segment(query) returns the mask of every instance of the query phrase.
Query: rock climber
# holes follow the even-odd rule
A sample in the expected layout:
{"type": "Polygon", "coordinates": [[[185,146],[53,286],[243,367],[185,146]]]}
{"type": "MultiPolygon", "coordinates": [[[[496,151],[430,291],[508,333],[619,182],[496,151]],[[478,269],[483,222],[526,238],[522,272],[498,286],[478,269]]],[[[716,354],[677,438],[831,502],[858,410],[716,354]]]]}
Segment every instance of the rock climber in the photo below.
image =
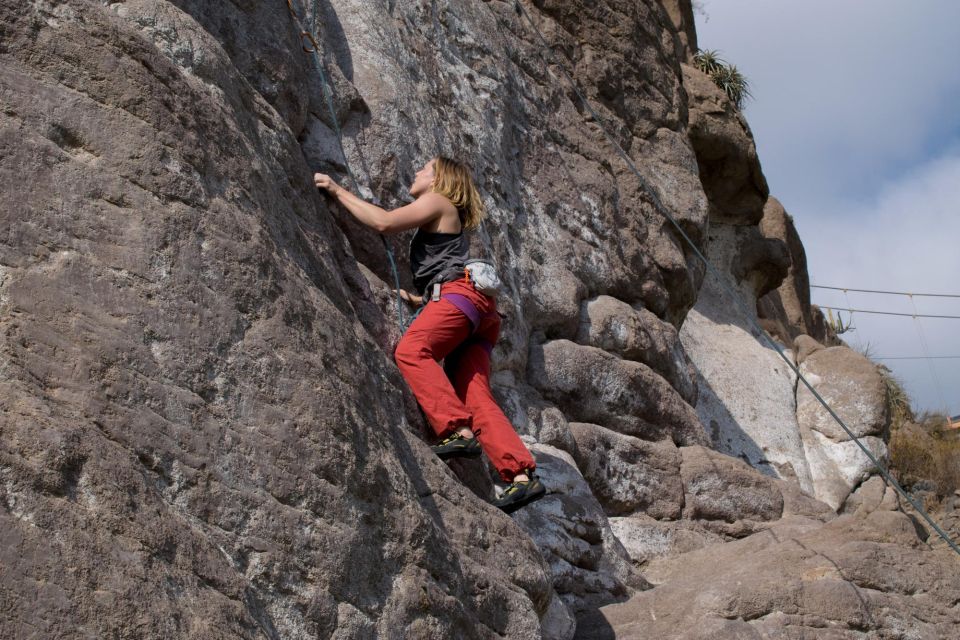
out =
{"type": "Polygon", "coordinates": [[[501,320],[496,308],[496,299],[477,290],[465,270],[469,244],[464,230],[477,228],[486,213],[468,167],[444,155],[430,159],[417,173],[408,191],[414,202],[390,211],[365,201],[336,183],[327,174],[315,173],[314,182],[364,224],[385,235],[418,228],[410,244],[410,260],[416,294],[400,289],[399,296],[420,308],[395,349],[395,361],[440,441],[431,448],[441,459],[477,457],[485,452],[503,481],[510,484],[493,504],[508,513],[544,496],[546,490],[534,471],[536,462],[496,402],[489,385],[490,355],[498,338],[501,320]]]}

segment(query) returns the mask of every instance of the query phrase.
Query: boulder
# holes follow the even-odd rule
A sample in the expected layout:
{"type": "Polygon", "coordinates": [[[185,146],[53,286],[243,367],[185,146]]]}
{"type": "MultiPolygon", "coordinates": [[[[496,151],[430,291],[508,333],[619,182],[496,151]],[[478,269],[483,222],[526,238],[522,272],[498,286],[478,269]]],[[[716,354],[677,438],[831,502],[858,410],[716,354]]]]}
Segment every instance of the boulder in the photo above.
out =
{"type": "Polygon", "coordinates": [[[694,411],[667,382],[642,363],[621,359],[598,348],[580,345],[567,340],[554,340],[531,348],[528,379],[547,399],[557,404],[570,419],[599,424],[628,435],[650,440],[669,438],[680,445],[705,442],[703,431],[694,411]]]}
{"type": "Polygon", "coordinates": [[[610,516],[637,513],[645,513],[657,519],[676,519],[680,517],[684,496],[680,473],[680,454],[671,440],[649,442],[617,433],[596,425],[581,423],[570,423],[570,429],[576,444],[573,454],[579,468],[589,484],[594,495],[610,516]]]}
{"type": "Polygon", "coordinates": [[[739,520],[770,521],[779,519],[783,513],[784,500],[775,480],[757,473],[744,462],[699,446],[681,447],[682,461],[680,471],[683,483],[684,499],[684,517],[689,519],[718,520],[733,523],[739,520]]]}
{"type": "Polygon", "coordinates": [[[711,278],[707,279],[697,304],[689,314],[680,332],[680,338],[697,371],[698,393],[697,412],[708,433],[711,446],[719,451],[742,459],[771,477],[794,479],[802,489],[812,494],[813,485],[796,415],[795,392],[796,377],[789,365],[770,347],[764,345],[760,336],[711,278]]]}
{"type": "Polygon", "coordinates": [[[850,438],[856,435],[875,458],[883,462],[887,456],[886,440],[889,436],[889,412],[884,384],[876,366],[865,357],[845,346],[837,346],[813,351],[802,361],[800,371],[821,397],[829,404],[850,430],[849,434],[843,429],[803,383],[797,385],[797,417],[817,497],[839,510],[852,489],[874,472],[874,465],[856,442],[850,438]]]}
{"type": "Polygon", "coordinates": [[[658,318],[651,312],[641,307],[637,308],[610,296],[599,296],[581,304],[579,328],[575,339],[577,343],[597,347],[626,359],[644,363],[669,382],[691,406],[696,406],[696,386],[692,364],[681,346],[676,328],[658,318]]]}
{"type": "Polygon", "coordinates": [[[550,625],[560,628],[558,635],[569,625],[565,622],[570,616],[579,617],[607,603],[622,601],[637,590],[648,589],[649,585],[634,569],[625,550],[610,529],[609,521],[569,454],[547,445],[531,444],[540,475],[548,491],[545,497],[515,513],[512,518],[536,543],[549,567],[553,587],[567,613],[553,601],[550,625]]]}
{"type": "Polygon", "coordinates": [[[825,638],[910,637],[941,639],[951,638],[960,624],[960,614],[954,605],[960,594],[960,577],[953,552],[931,550],[920,542],[912,522],[904,513],[880,510],[864,517],[842,516],[827,523],[791,519],[736,542],[710,545],[672,558],[673,571],[664,573],[662,582],[653,589],[636,594],[627,602],[609,605],[578,627],[578,638],[662,639],[809,637],[825,638]]]}
{"type": "Polygon", "coordinates": [[[797,390],[797,415],[800,423],[836,442],[843,442],[851,439],[851,434],[858,437],[871,435],[884,437],[889,427],[889,412],[886,402],[886,388],[876,365],[864,356],[845,346],[837,346],[819,350],[807,355],[800,367],[801,374],[808,379],[815,390],[843,421],[852,433],[845,431],[816,398],[807,386],[801,383],[797,390]]]}

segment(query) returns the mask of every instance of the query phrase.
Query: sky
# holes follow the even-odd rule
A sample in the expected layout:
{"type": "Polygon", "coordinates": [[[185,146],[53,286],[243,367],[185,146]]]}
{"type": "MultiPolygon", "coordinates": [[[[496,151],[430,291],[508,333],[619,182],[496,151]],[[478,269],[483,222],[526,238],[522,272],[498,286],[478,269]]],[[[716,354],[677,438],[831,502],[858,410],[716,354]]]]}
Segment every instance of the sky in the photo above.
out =
{"type": "MultiPolygon", "coordinates": [[[[753,97],[744,108],[770,189],[793,217],[806,251],[811,285],[905,292],[955,294],[958,298],[911,297],[811,289],[813,303],[838,307],[906,313],[960,316],[960,71],[956,66],[960,56],[960,0],[696,0],[698,47],[715,50],[747,76],[753,97]]],[[[960,320],[853,314],[853,329],[842,336],[847,343],[889,367],[910,395],[914,410],[960,414],[960,320]],[[882,358],[929,356],[942,359],[878,360],[882,358]]]]}

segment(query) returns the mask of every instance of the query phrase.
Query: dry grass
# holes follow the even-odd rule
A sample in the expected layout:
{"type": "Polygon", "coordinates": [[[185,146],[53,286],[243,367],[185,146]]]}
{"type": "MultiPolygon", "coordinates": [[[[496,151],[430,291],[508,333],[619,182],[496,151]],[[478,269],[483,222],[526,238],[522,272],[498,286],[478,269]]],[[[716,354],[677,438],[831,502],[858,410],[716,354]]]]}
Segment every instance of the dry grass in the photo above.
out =
{"type": "Polygon", "coordinates": [[[890,410],[891,421],[890,426],[891,432],[895,431],[906,423],[915,421],[915,417],[911,408],[910,399],[901,383],[892,373],[890,369],[883,365],[878,365],[878,369],[886,389],[887,403],[890,410]]]}
{"type": "Polygon", "coordinates": [[[925,488],[936,493],[938,499],[950,495],[960,488],[960,441],[943,431],[946,421],[944,416],[931,414],[922,416],[920,423],[906,422],[892,431],[889,446],[891,467],[900,483],[907,488],[925,488]]]}

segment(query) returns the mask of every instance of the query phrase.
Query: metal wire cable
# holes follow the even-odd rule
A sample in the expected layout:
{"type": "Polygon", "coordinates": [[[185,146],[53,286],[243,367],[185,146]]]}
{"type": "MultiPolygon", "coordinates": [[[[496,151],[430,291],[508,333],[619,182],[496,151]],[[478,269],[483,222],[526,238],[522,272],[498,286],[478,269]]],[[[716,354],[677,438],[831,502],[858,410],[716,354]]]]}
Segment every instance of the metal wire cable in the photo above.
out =
{"type": "Polygon", "coordinates": [[[899,360],[922,359],[929,359],[933,360],[938,359],[960,359],[960,354],[955,356],[904,356],[882,357],[873,357],[874,359],[879,360],[899,360]]]}
{"type": "Polygon", "coordinates": [[[901,295],[905,296],[924,297],[933,297],[960,298],[960,294],[945,294],[923,293],[918,293],[878,290],[860,289],[844,287],[838,287],[815,285],[810,285],[810,288],[827,289],[847,292],[848,291],[880,294],[901,295]]]}
{"type": "Polygon", "coordinates": [[[855,312],[859,313],[885,315],[894,316],[918,318],[960,319],[960,316],[910,313],[892,312],[847,308],[823,305],[816,305],[823,309],[829,309],[835,311],[847,311],[851,313],[855,312]]]}
{"type": "Polygon", "coordinates": [[[927,363],[934,381],[938,396],[942,407],[945,412],[947,411],[947,406],[944,400],[940,383],[939,378],[931,361],[924,331],[923,331],[921,322],[919,318],[916,314],[917,309],[912,295],[910,301],[915,313],[914,318],[914,322],[919,335],[922,349],[926,357],[927,363]]]}
{"type": "MultiPolygon", "coordinates": [[[[776,351],[817,400],[864,453],[885,479],[921,516],[956,553],[960,556],[960,547],[950,537],[900,485],[880,462],[866,447],[807,380],[793,363],[752,317],[742,300],[723,280],[719,272],[707,259],[663,204],[656,190],[638,170],[630,157],[621,147],[603,125],[599,117],[574,80],[562,64],[556,64],[607,139],[629,167],[649,195],[654,206],[674,227],[711,274],[715,276],[721,287],[743,314],[746,319],[771,348],[776,351]]],[[[542,45],[542,49],[552,55],[552,51],[539,29],[519,0],[514,0],[515,8],[518,14],[523,16],[532,27],[542,45]]],[[[548,73],[551,73],[549,62],[541,55],[548,73]]]]}

